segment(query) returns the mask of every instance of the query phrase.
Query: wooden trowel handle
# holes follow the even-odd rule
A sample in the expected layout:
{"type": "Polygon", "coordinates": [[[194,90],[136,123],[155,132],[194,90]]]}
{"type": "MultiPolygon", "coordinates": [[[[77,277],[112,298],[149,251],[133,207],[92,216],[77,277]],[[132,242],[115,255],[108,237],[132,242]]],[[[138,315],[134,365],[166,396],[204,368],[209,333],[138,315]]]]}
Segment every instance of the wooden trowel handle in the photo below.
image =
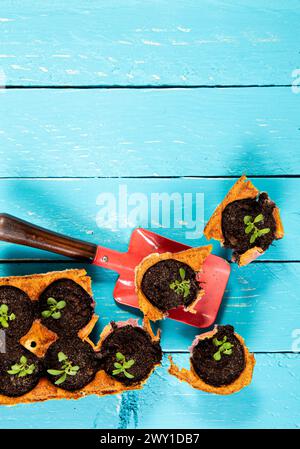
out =
{"type": "Polygon", "coordinates": [[[96,245],[62,235],[45,229],[7,214],[0,214],[0,240],[13,243],[29,246],[56,253],[66,256],[91,262],[94,260],[97,249],[96,245]]]}

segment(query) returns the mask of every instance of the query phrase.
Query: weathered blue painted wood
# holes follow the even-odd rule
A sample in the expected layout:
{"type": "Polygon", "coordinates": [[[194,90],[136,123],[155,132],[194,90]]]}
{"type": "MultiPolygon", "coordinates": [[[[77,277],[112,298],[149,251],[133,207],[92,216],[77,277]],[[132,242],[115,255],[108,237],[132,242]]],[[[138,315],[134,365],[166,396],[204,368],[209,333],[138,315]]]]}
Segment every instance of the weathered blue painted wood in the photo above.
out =
{"type": "MultiPolygon", "coordinates": [[[[288,354],[256,354],[257,363],[252,384],[241,392],[227,397],[216,396],[194,390],[186,384],[181,383],[167,373],[168,361],[165,355],[163,367],[158,369],[149,380],[142,391],[107,397],[91,397],[75,401],[51,401],[44,403],[1,408],[0,428],[156,428],[296,428],[300,427],[299,390],[300,373],[299,368],[299,356],[288,354]]],[[[188,354],[174,355],[175,361],[181,366],[188,366],[188,354]]]]}
{"type": "MultiPolygon", "coordinates": [[[[124,251],[127,247],[132,229],[139,226],[147,227],[166,236],[190,245],[195,246],[208,243],[203,236],[201,239],[204,224],[235,181],[235,179],[178,179],[22,179],[0,179],[0,210],[62,233],[124,251]],[[164,202],[157,202],[158,195],[166,193],[164,202]],[[170,215],[168,211],[168,205],[171,198],[170,205],[170,215]],[[165,213],[157,215],[159,209],[165,213]]],[[[281,209],[286,232],[285,238],[275,243],[259,260],[299,260],[299,244],[298,233],[300,225],[298,198],[300,180],[279,178],[275,179],[260,178],[253,180],[259,189],[268,191],[271,197],[281,209]]],[[[1,258],[6,259],[40,257],[47,258],[58,258],[48,253],[0,242],[1,258]]],[[[221,248],[218,243],[214,241],[214,252],[229,258],[229,252],[221,248]]]]}
{"type": "Polygon", "coordinates": [[[278,0],[272,2],[255,0],[245,0],[239,3],[207,0],[172,1],[172,15],[169,0],[151,1],[116,0],[108,2],[90,1],[86,3],[79,0],[70,2],[54,0],[40,2],[19,0],[11,2],[3,2],[0,21],[1,39],[1,66],[8,84],[34,85],[57,84],[68,85],[89,84],[158,85],[164,84],[187,85],[204,84],[208,85],[225,84],[291,84],[291,72],[299,66],[299,29],[300,9],[297,0],[282,3],[278,0]]]}
{"type": "MultiPolygon", "coordinates": [[[[122,399],[120,394],[115,396],[98,397],[93,396],[82,399],[78,401],[74,400],[69,401],[65,400],[49,401],[50,402],[20,405],[11,407],[2,406],[0,411],[1,417],[0,424],[0,428],[4,429],[9,428],[29,428],[33,429],[44,428],[73,428],[77,429],[88,428],[118,428],[121,421],[121,416],[119,411],[122,399]]],[[[123,409],[122,414],[129,413],[123,409]]]]}
{"type": "Polygon", "coordinates": [[[291,92],[290,88],[250,88],[246,89],[154,90],[33,90],[0,91],[0,177],[25,176],[29,177],[66,176],[214,176],[239,175],[243,172],[259,175],[275,175],[300,174],[300,145],[299,118],[300,104],[299,97],[291,92]]]}
{"type": "MultiPolygon", "coordinates": [[[[171,378],[165,374],[153,376],[146,387],[140,395],[138,400],[139,414],[139,425],[143,428],[168,427],[189,428],[298,428],[300,424],[300,412],[299,405],[300,393],[298,388],[300,375],[299,364],[300,356],[281,354],[257,354],[256,359],[257,363],[255,368],[254,377],[251,385],[239,393],[228,397],[221,397],[199,392],[190,388],[187,384],[180,384],[176,378],[171,378]]],[[[181,366],[188,366],[188,355],[178,355],[173,358],[181,366]]]]}
{"type": "MultiPolygon", "coordinates": [[[[300,301],[298,292],[300,288],[300,263],[264,263],[262,264],[254,264],[241,271],[234,265],[217,322],[221,324],[233,324],[238,332],[244,337],[250,349],[257,352],[294,351],[300,351],[300,344],[297,344],[297,338],[300,334],[300,301]]],[[[88,272],[92,276],[94,297],[96,301],[96,312],[100,317],[99,322],[93,334],[93,339],[97,341],[102,328],[111,320],[122,321],[132,318],[141,318],[141,314],[136,310],[116,304],[112,296],[116,275],[98,268],[84,265],[88,272]]],[[[170,320],[165,320],[159,324],[162,330],[162,346],[165,351],[187,351],[194,338],[201,330],[170,320]]],[[[53,263],[6,263],[0,265],[0,276],[32,274],[54,270],[61,270],[72,267],[82,267],[83,264],[73,264],[53,263]]]]}
{"type": "MultiPolygon", "coordinates": [[[[234,266],[217,322],[233,324],[256,354],[257,364],[252,385],[238,395],[222,398],[195,391],[168,375],[166,353],[163,366],[151,378],[143,391],[103,398],[90,397],[80,401],[58,401],[1,409],[0,428],[71,427],[75,428],[178,427],[196,428],[235,427],[299,427],[299,354],[278,352],[299,351],[299,309],[300,266],[298,230],[300,225],[298,203],[299,179],[284,179],[285,175],[300,175],[299,130],[299,98],[288,88],[276,88],[141,90],[0,90],[0,178],[0,205],[0,209],[61,232],[122,250],[126,249],[131,228],[142,225],[191,245],[204,244],[206,239],[191,239],[189,222],[196,218],[200,226],[195,230],[200,234],[207,219],[234,181],[210,177],[239,176],[242,172],[262,176],[254,182],[261,189],[265,189],[281,207],[287,236],[279,242],[259,262],[241,270],[234,266]],[[184,199],[185,217],[171,210],[171,221],[162,224],[153,207],[134,212],[134,205],[147,204],[152,194],[165,192],[184,199]],[[117,201],[116,211],[110,203],[109,210],[118,220],[99,227],[96,222],[103,192],[111,193],[117,201]],[[35,179],[34,177],[168,177],[177,179],[35,179]],[[128,214],[119,207],[119,189],[127,190],[128,214]],[[205,176],[209,179],[187,179],[182,176],[205,176]],[[264,179],[268,175],[280,175],[279,179],[264,179]],[[191,209],[183,194],[190,194],[191,209]],[[33,179],[6,179],[29,176],[33,179]]],[[[205,0],[199,4],[194,0],[172,2],[172,15],[168,0],[150,1],[114,0],[107,4],[93,0],[86,5],[81,2],[37,2],[16,0],[2,5],[0,17],[0,85],[44,85],[159,86],[292,84],[292,71],[298,67],[300,2],[293,0],[288,3],[245,0],[239,3],[205,0]]],[[[82,266],[39,251],[1,243],[0,259],[41,258],[37,263],[1,263],[0,275],[26,274],[82,266]]],[[[137,312],[116,305],[111,297],[116,274],[89,265],[100,320],[94,332],[95,339],[107,321],[139,316],[137,312]]],[[[163,331],[162,344],[164,351],[186,352],[174,356],[179,365],[188,365],[187,349],[198,330],[166,319],[161,325],[163,331]]],[[[227,253],[214,244],[214,252],[227,257],[227,253]]]]}

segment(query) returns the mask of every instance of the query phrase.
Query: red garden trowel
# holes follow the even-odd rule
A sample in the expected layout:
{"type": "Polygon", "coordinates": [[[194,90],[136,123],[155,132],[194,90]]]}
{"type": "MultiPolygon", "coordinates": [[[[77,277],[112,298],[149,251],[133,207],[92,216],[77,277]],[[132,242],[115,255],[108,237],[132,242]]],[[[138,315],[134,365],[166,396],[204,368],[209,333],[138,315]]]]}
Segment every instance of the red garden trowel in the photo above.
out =
{"type": "MultiPolygon", "coordinates": [[[[34,225],[7,214],[0,214],[0,240],[38,248],[91,263],[118,272],[119,277],[114,289],[113,296],[118,303],[128,306],[139,308],[135,288],[135,267],[147,256],[152,253],[177,252],[185,250],[188,246],[166,238],[147,230],[140,228],[135,229],[132,233],[129,245],[128,251],[123,253],[91,243],[64,236],[34,225]]],[[[169,312],[169,318],[197,327],[205,328],[210,326],[215,321],[230,273],[230,266],[225,260],[214,255],[209,255],[203,265],[203,269],[198,278],[205,290],[205,294],[196,307],[197,313],[184,312],[183,308],[174,309],[169,312]]]]}

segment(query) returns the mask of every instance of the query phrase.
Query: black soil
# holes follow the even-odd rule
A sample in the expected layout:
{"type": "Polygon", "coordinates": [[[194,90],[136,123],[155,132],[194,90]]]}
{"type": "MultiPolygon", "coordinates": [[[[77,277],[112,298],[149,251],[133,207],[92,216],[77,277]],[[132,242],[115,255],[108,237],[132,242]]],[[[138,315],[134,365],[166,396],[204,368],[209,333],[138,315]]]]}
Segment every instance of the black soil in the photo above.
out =
{"type": "Polygon", "coordinates": [[[41,361],[33,354],[20,345],[16,343],[8,346],[6,353],[0,355],[0,393],[10,397],[19,397],[32,390],[37,385],[43,370],[41,361]],[[16,374],[12,375],[6,372],[11,369],[12,365],[19,363],[22,356],[26,356],[28,365],[34,364],[35,368],[32,374],[20,377],[16,374]]]}
{"type": "Polygon", "coordinates": [[[43,324],[49,329],[60,335],[66,335],[75,334],[89,322],[92,317],[94,310],[92,297],[79,285],[71,279],[60,279],[50,284],[41,294],[39,300],[39,313],[43,324]],[[62,316],[58,319],[55,319],[51,316],[47,318],[43,318],[41,314],[43,310],[50,310],[46,300],[50,297],[54,298],[57,302],[62,301],[66,301],[66,306],[60,311],[62,316]]]}
{"type": "Polygon", "coordinates": [[[129,325],[122,327],[118,327],[113,323],[111,323],[114,330],[107,336],[102,345],[100,354],[98,355],[101,368],[112,377],[126,385],[133,385],[139,383],[147,378],[155,365],[160,363],[162,356],[162,351],[159,343],[152,341],[148,333],[142,328],[129,325]],[[129,379],[122,373],[113,376],[112,372],[116,369],[113,363],[117,362],[116,355],[117,351],[124,355],[127,362],[132,359],[136,362],[128,369],[128,372],[135,377],[129,379]]]}
{"type": "Polygon", "coordinates": [[[211,338],[207,338],[199,341],[193,350],[191,360],[192,365],[197,375],[206,383],[213,386],[218,387],[229,385],[237,379],[245,368],[245,359],[244,348],[234,334],[234,328],[229,325],[225,326],[218,326],[218,332],[211,338]],[[225,355],[224,353],[219,361],[214,360],[213,356],[218,349],[213,343],[213,339],[216,338],[221,341],[223,340],[224,336],[227,336],[227,342],[231,343],[233,346],[231,355],[225,355]]]}
{"type": "Polygon", "coordinates": [[[62,367],[62,363],[58,361],[58,353],[62,352],[66,355],[73,366],[79,366],[79,369],[76,375],[68,375],[65,381],[57,387],[70,391],[75,391],[81,389],[93,380],[97,371],[97,362],[95,358],[95,353],[90,345],[77,337],[70,338],[61,338],[49,347],[44,359],[44,364],[47,377],[53,384],[61,377],[58,375],[51,375],[46,371],[49,369],[61,370],[62,367]]]}
{"type": "Polygon", "coordinates": [[[12,286],[0,286],[0,307],[3,303],[8,306],[8,314],[9,316],[12,312],[15,316],[15,320],[7,320],[9,327],[5,329],[0,323],[0,329],[5,331],[6,336],[14,339],[18,339],[24,335],[28,332],[33,322],[34,318],[34,307],[33,303],[24,291],[12,286]]]}
{"type": "Polygon", "coordinates": [[[271,201],[266,193],[261,193],[257,199],[249,199],[237,200],[228,204],[225,208],[222,214],[222,231],[224,238],[224,246],[233,249],[236,256],[238,256],[242,254],[252,247],[257,246],[265,250],[268,248],[275,238],[276,224],[273,215],[273,210],[275,206],[275,203],[271,201]],[[258,229],[271,228],[269,233],[257,238],[254,243],[250,243],[251,234],[245,234],[245,228],[244,217],[248,215],[254,219],[258,214],[263,214],[264,220],[256,224],[258,229]]]}
{"type": "Polygon", "coordinates": [[[145,273],[143,277],[141,287],[144,294],[151,303],[161,311],[164,312],[182,305],[187,306],[195,300],[201,287],[197,281],[195,271],[188,265],[173,259],[168,259],[159,262],[150,267],[145,273]],[[185,269],[185,279],[190,281],[190,293],[184,298],[183,294],[176,293],[169,285],[177,279],[180,283],[181,279],[179,272],[180,268],[185,269]]]}

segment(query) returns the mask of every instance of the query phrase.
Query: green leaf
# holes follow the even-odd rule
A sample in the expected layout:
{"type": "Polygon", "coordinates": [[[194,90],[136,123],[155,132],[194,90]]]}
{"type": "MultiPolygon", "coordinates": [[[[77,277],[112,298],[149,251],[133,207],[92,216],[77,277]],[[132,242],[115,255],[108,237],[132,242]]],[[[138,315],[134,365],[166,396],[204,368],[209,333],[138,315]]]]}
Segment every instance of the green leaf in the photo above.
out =
{"type": "Polygon", "coordinates": [[[227,342],[228,343],[225,343],[222,345],[224,349],[228,349],[232,348],[233,345],[231,343],[227,342]]]}
{"type": "Polygon", "coordinates": [[[62,370],[48,369],[47,372],[51,375],[55,375],[53,376],[59,375],[64,373],[64,371],[62,370]]]}
{"type": "Polygon", "coordinates": [[[124,363],[124,368],[127,369],[131,368],[135,363],[135,360],[132,359],[130,360],[129,361],[124,363]]]}
{"type": "Polygon", "coordinates": [[[254,220],[254,223],[257,223],[263,221],[264,217],[263,214],[260,214],[256,216],[254,220]]]}
{"type": "Polygon", "coordinates": [[[213,339],[213,344],[217,347],[222,345],[222,341],[220,341],[216,338],[213,339]]]}
{"type": "Polygon", "coordinates": [[[11,321],[15,320],[16,316],[14,313],[11,313],[9,317],[9,321],[10,319],[11,321]]]}
{"type": "Polygon", "coordinates": [[[80,367],[76,365],[76,366],[71,367],[72,372],[73,371],[77,371],[76,372],[80,369],[80,367]]]}
{"type": "Polygon", "coordinates": [[[59,301],[56,306],[58,310],[60,310],[66,307],[66,302],[62,300],[63,301],[59,301]]]}
{"type": "Polygon", "coordinates": [[[8,374],[13,375],[18,374],[20,370],[21,369],[11,369],[7,371],[8,374]]]}
{"type": "Polygon", "coordinates": [[[266,234],[270,232],[270,228],[266,228],[262,229],[258,231],[258,237],[259,237],[266,234]]]}
{"type": "Polygon", "coordinates": [[[64,372],[61,377],[55,382],[56,385],[60,385],[61,384],[66,380],[67,376],[66,372],[65,374],[64,372]]]}
{"type": "Polygon", "coordinates": [[[126,369],[129,369],[135,362],[134,358],[127,361],[126,362],[126,358],[123,354],[119,353],[116,353],[116,358],[122,363],[116,362],[114,364],[115,370],[113,370],[112,375],[116,375],[121,373],[125,373],[123,374],[126,375],[126,369]]]}
{"type": "Polygon", "coordinates": [[[219,346],[220,346],[227,341],[227,336],[224,336],[222,340],[219,340],[215,337],[213,340],[213,344],[218,347],[219,346]]]}
{"type": "Polygon", "coordinates": [[[128,378],[130,379],[134,378],[134,375],[131,374],[126,371],[124,371],[124,375],[128,378]]]}
{"type": "Polygon", "coordinates": [[[232,353],[232,349],[226,349],[224,352],[224,354],[229,355],[233,354],[232,353]]]}
{"type": "Polygon", "coordinates": [[[248,215],[244,217],[244,224],[246,224],[246,225],[250,223],[252,223],[252,217],[248,215]]]}
{"type": "Polygon", "coordinates": [[[184,299],[185,298],[189,295],[190,291],[190,280],[186,280],[185,277],[186,272],[185,271],[183,268],[180,268],[179,271],[181,279],[182,279],[181,282],[177,280],[169,284],[169,287],[173,290],[179,295],[183,295],[184,299]]]}
{"type": "Polygon", "coordinates": [[[9,327],[8,323],[5,318],[2,317],[1,322],[2,327],[7,328],[9,327]]]}
{"type": "Polygon", "coordinates": [[[119,352],[117,352],[116,355],[116,359],[120,361],[124,360],[125,358],[123,354],[119,352]]]}
{"type": "Polygon", "coordinates": [[[255,233],[253,233],[250,238],[250,244],[253,244],[255,241],[257,237],[257,234],[255,233]]]}
{"type": "Polygon", "coordinates": [[[6,304],[2,304],[0,307],[0,312],[1,312],[6,314],[8,311],[8,306],[6,304]]]}
{"type": "Polygon", "coordinates": [[[59,352],[58,354],[58,358],[59,362],[61,362],[67,360],[67,356],[62,352],[59,352]]]}
{"type": "Polygon", "coordinates": [[[51,311],[47,310],[44,311],[43,310],[41,314],[43,318],[47,318],[51,316],[51,311]]]}
{"type": "Polygon", "coordinates": [[[14,370],[20,370],[21,369],[21,365],[19,364],[15,364],[11,366],[11,369],[14,370]]]}
{"type": "Polygon", "coordinates": [[[190,292],[190,288],[187,286],[185,286],[184,289],[184,295],[183,295],[185,299],[189,294],[190,292]]]}
{"type": "Polygon", "coordinates": [[[31,375],[35,369],[35,365],[33,364],[27,365],[27,359],[25,356],[21,356],[20,361],[22,363],[18,364],[16,363],[11,366],[10,370],[7,371],[8,374],[13,375],[18,375],[18,377],[24,377],[28,375],[31,375]]]}
{"type": "Polygon", "coordinates": [[[57,319],[61,318],[61,312],[57,311],[57,312],[52,313],[52,318],[57,319]]]}
{"type": "Polygon", "coordinates": [[[255,225],[251,224],[249,225],[245,228],[245,233],[248,234],[253,230],[253,226],[255,225]]]}
{"type": "Polygon", "coordinates": [[[35,371],[35,365],[33,364],[31,365],[26,369],[26,373],[30,375],[31,374],[35,371]]]}
{"type": "Polygon", "coordinates": [[[47,304],[50,305],[56,305],[57,303],[57,302],[53,297],[49,297],[47,300],[47,304]]]}
{"type": "Polygon", "coordinates": [[[120,363],[116,362],[114,363],[114,367],[120,369],[118,368],[122,368],[122,365],[120,363]]]}
{"type": "Polygon", "coordinates": [[[217,352],[213,355],[214,360],[217,361],[221,360],[221,354],[219,351],[217,352]]]}

